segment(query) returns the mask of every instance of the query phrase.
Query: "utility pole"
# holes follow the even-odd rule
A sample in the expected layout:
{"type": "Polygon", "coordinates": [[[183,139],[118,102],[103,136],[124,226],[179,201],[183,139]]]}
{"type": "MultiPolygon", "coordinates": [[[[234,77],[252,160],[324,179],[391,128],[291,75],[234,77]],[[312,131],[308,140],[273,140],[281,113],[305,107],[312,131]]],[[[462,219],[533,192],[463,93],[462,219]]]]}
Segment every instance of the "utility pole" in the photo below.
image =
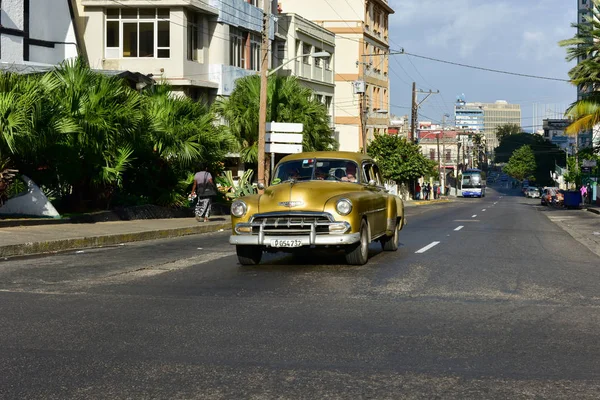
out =
{"type": "Polygon", "coordinates": [[[411,118],[411,128],[410,141],[413,142],[415,141],[416,126],[418,113],[417,94],[416,86],[416,82],[413,82],[412,89],[412,95],[411,118]]]}
{"type": "Polygon", "coordinates": [[[435,91],[435,92],[431,90],[427,91],[417,90],[416,86],[416,82],[413,82],[412,91],[412,96],[411,119],[412,122],[411,127],[411,133],[410,138],[411,142],[415,141],[416,130],[416,126],[418,117],[418,109],[426,100],[431,94],[440,94],[439,90],[435,91]],[[418,99],[418,94],[426,94],[425,98],[419,102],[418,99]]]}
{"type": "Polygon", "coordinates": [[[266,171],[265,148],[266,126],[267,102],[268,67],[269,41],[269,19],[271,0],[263,0],[263,15],[262,38],[261,48],[260,85],[260,99],[258,137],[258,183],[262,183],[266,185],[266,171]]]}

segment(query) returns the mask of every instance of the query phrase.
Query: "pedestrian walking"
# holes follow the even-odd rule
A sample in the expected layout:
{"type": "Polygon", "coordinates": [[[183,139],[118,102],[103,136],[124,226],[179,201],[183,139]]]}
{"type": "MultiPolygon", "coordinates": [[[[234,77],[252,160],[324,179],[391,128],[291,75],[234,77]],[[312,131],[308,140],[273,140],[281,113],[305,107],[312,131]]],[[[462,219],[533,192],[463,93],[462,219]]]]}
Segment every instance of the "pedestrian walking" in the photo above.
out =
{"type": "Polygon", "coordinates": [[[585,185],[583,185],[580,187],[581,199],[581,203],[585,204],[587,199],[587,189],[585,185]]]}
{"type": "Polygon", "coordinates": [[[430,183],[427,183],[427,200],[430,200],[432,196],[432,188],[430,183]]]}
{"type": "Polygon", "coordinates": [[[427,200],[428,198],[428,189],[427,184],[424,184],[422,190],[423,196],[423,200],[427,200]]]}
{"type": "Polygon", "coordinates": [[[438,197],[438,185],[435,183],[434,182],[433,189],[433,199],[437,199],[438,197]]]}
{"type": "Polygon", "coordinates": [[[441,196],[441,186],[442,185],[438,186],[437,190],[437,194],[438,200],[441,196]]]}
{"type": "Polygon", "coordinates": [[[216,196],[216,188],[213,182],[212,175],[208,172],[208,168],[204,168],[195,174],[194,181],[191,193],[191,198],[196,198],[195,215],[196,220],[199,222],[203,221],[208,223],[211,210],[212,197],[216,196]]]}
{"type": "Polygon", "coordinates": [[[587,204],[591,204],[592,188],[590,185],[589,181],[586,186],[587,202],[587,204]]]}
{"type": "Polygon", "coordinates": [[[420,199],[421,193],[421,187],[419,183],[417,182],[415,190],[416,198],[417,200],[420,199]]]}

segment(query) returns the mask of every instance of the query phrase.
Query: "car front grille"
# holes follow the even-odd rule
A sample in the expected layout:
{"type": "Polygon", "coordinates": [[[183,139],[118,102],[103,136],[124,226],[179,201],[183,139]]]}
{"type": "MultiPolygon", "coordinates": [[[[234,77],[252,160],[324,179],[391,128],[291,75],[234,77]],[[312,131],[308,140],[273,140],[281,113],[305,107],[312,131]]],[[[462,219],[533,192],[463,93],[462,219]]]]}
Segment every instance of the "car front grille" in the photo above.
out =
{"type": "Polygon", "coordinates": [[[326,213],[270,213],[268,214],[258,214],[254,216],[251,222],[252,230],[252,234],[259,234],[261,227],[265,235],[295,235],[310,234],[313,226],[316,234],[329,234],[329,226],[333,220],[330,214],[326,213]]]}

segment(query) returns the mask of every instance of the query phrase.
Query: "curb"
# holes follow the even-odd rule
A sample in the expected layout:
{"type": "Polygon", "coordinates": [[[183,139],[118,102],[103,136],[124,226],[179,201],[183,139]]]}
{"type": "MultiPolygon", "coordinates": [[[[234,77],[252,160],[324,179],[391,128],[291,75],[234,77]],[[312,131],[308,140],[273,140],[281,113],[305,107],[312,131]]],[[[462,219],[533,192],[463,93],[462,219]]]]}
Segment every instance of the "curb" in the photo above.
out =
{"type": "Polygon", "coordinates": [[[600,216],[600,209],[594,208],[587,208],[586,207],[587,211],[597,214],[599,214],[600,216]]]}
{"type": "Polygon", "coordinates": [[[209,233],[231,228],[231,222],[210,225],[201,225],[190,227],[147,231],[109,235],[96,236],[48,241],[40,242],[32,242],[21,244],[4,246],[0,246],[0,257],[8,257],[32,255],[57,252],[69,250],[117,245],[123,243],[140,241],[171,238],[198,234],[209,233]]]}
{"type": "Polygon", "coordinates": [[[452,201],[453,200],[447,199],[441,199],[437,200],[427,200],[417,201],[413,201],[410,203],[416,206],[425,205],[430,205],[442,203],[448,203],[452,201]]]}

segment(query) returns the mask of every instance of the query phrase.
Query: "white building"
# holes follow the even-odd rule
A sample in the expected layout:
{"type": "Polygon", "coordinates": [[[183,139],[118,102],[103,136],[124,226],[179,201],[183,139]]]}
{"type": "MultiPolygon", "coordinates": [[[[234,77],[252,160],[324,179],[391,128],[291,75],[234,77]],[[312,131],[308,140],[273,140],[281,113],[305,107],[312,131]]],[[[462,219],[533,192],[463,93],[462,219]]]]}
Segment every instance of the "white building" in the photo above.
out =
{"type": "Polygon", "coordinates": [[[335,73],[334,68],[335,46],[335,34],[317,24],[306,19],[295,13],[277,15],[278,24],[273,67],[283,66],[277,73],[282,76],[287,76],[291,75],[297,77],[301,84],[313,90],[316,99],[325,105],[333,128],[334,115],[335,73]],[[308,56],[308,54],[327,52],[331,56],[323,58],[308,56]]]}
{"type": "MultiPolygon", "coordinates": [[[[230,96],[237,78],[258,73],[260,66],[260,49],[263,14],[261,0],[121,0],[117,2],[110,0],[77,0],[81,17],[81,26],[85,26],[83,35],[87,55],[91,68],[115,70],[130,70],[150,74],[157,81],[163,81],[172,85],[175,91],[210,103],[217,95],[230,96]]],[[[271,17],[270,39],[274,39],[275,19],[271,17]]]]}
{"type": "Polygon", "coordinates": [[[70,0],[1,0],[0,30],[0,62],[4,68],[14,66],[18,69],[30,67],[51,66],[78,55],[77,37],[73,20],[74,16],[70,0]]]}

